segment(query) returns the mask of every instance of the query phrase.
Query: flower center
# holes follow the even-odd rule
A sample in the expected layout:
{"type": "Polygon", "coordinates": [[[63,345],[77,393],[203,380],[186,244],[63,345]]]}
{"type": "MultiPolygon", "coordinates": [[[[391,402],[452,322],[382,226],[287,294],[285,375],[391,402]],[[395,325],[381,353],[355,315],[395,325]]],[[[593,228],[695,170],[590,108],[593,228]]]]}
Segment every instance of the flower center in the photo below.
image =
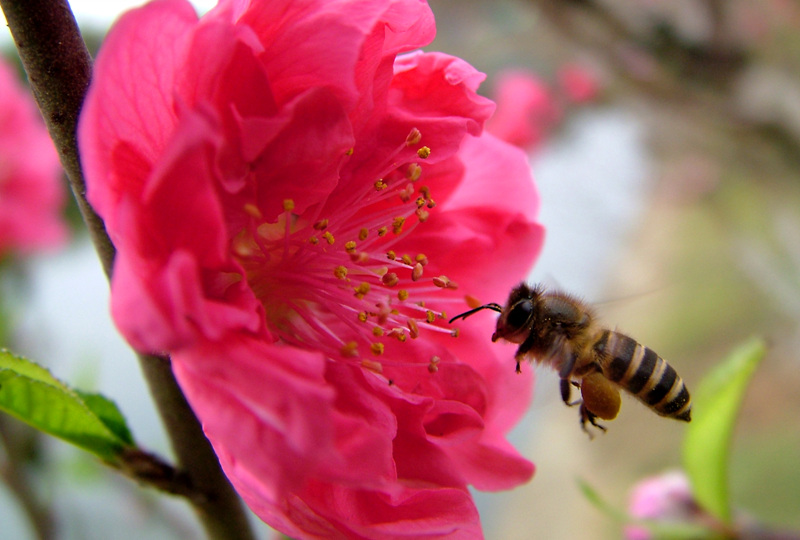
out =
{"type": "MultiPolygon", "coordinates": [[[[422,330],[454,333],[443,325],[447,314],[425,306],[455,300],[446,294],[458,287],[445,276],[429,278],[424,275],[428,257],[421,253],[397,253],[392,248],[417,227],[424,224],[435,205],[429,188],[419,183],[424,169],[417,160],[408,161],[409,148],[416,148],[416,157],[424,161],[432,150],[420,145],[421,135],[415,128],[373,179],[347,192],[324,210],[296,213],[294,201],[287,198],[283,204],[284,211],[272,222],[265,221],[258,207],[252,204],[244,206],[249,223],[232,241],[233,252],[244,268],[248,284],[265,309],[267,326],[278,339],[296,346],[321,350],[331,357],[357,358],[367,351],[376,356],[383,354],[388,340],[404,341],[417,338],[422,330]]],[[[368,367],[379,370],[380,365],[374,361],[362,361],[368,367]]]]}

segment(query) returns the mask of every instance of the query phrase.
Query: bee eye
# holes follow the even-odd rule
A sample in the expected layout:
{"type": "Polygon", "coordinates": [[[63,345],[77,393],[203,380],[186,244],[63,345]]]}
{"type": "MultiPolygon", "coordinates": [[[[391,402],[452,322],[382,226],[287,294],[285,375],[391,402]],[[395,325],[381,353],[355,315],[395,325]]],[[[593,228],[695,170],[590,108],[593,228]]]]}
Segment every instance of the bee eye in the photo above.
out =
{"type": "Polygon", "coordinates": [[[529,319],[532,313],[532,303],[528,300],[523,300],[514,305],[510,311],[507,320],[508,326],[515,329],[523,327],[529,319]]]}

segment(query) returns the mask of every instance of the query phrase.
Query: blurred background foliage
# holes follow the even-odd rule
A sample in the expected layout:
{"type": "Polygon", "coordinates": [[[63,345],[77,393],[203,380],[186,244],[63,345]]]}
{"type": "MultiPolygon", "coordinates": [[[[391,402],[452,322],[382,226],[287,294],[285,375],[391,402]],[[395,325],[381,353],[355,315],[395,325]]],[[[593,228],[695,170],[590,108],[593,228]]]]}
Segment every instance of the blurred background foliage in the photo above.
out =
{"type": "MultiPolygon", "coordinates": [[[[531,278],[558,285],[595,303],[602,320],[660,352],[692,387],[736,345],[752,335],[766,336],[771,346],[748,391],[734,440],[731,468],[734,505],[771,526],[800,530],[800,356],[800,28],[800,3],[789,0],[429,0],[439,27],[437,40],[428,48],[461,56],[489,76],[481,91],[493,97],[499,77],[506,68],[526,69],[546,87],[561,114],[545,123],[545,139],[527,148],[542,197],[542,220],[548,228],[547,246],[531,278]],[[566,98],[558,76],[566,65],[578,66],[593,78],[598,93],[581,104],[566,98]]],[[[511,438],[520,451],[538,466],[531,483],[502,494],[476,494],[488,538],[523,539],[620,538],[620,527],[596,510],[581,493],[577,478],[584,479],[617,507],[625,507],[630,488],[642,478],[679,466],[683,424],[660,418],[631,399],[624,399],[620,418],[608,424],[609,432],[589,440],[579,427],[576,411],[560,404],[556,375],[539,369],[533,407],[511,438]]],[[[156,505],[160,499],[111,474],[83,465],[93,458],[67,453],[59,446],[55,464],[67,471],[52,482],[36,481],[51,502],[74,492],[76,481],[92,494],[62,502],[61,521],[78,520],[65,528],[64,538],[139,538],[145,529],[151,538],[193,538],[197,533],[180,504],[156,505]],[[102,503],[123,507],[92,521],[102,503]]],[[[145,390],[129,390],[138,371],[120,367],[127,361],[116,356],[111,368],[98,369],[109,353],[93,348],[93,336],[74,349],[81,358],[71,369],[58,369],[65,378],[75,375],[118,400],[142,441],[167,455],[166,443],[136,423],[155,422],[154,414],[138,420],[139,409],[150,407],[145,390]],[[102,377],[117,375],[124,395],[117,394],[102,377]]],[[[24,336],[32,327],[42,329],[41,318],[28,316],[15,335],[22,351],[42,358],[38,345],[59,351],[57,343],[24,336]]],[[[44,259],[33,263],[43,270],[28,269],[33,288],[47,266],[60,273],[73,266],[44,259]]],[[[106,28],[81,23],[91,50],[95,50],[106,28]]],[[[80,320],[83,302],[69,296],[69,285],[60,285],[80,320]]],[[[98,271],[100,317],[107,289],[98,271]]],[[[487,340],[491,333],[491,317],[487,315],[487,340]]],[[[81,256],[94,257],[84,246],[81,256]]],[[[43,455],[37,448],[35,467],[43,455]]]]}

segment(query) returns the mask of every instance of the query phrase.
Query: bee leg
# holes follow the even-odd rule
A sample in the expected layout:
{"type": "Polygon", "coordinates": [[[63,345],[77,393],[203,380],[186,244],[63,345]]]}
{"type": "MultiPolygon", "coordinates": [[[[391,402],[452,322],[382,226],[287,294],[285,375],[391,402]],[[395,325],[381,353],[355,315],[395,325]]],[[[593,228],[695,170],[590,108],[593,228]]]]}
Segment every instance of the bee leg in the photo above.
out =
{"type": "Polygon", "coordinates": [[[607,431],[605,427],[597,423],[596,421],[598,417],[593,413],[586,408],[582,403],[579,411],[581,427],[583,431],[587,433],[591,439],[594,435],[590,432],[586,426],[586,423],[589,422],[593,426],[599,429],[604,432],[607,431]]]}
{"type": "Polygon", "coordinates": [[[560,390],[562,401],[568,406],[574,406],[582,403],[582,400],[570,401],[571,393],[571,386],[575,386],[576,388],[580,388],[580,384],[567,378],[561,378],[560,381],[560,390]]]}

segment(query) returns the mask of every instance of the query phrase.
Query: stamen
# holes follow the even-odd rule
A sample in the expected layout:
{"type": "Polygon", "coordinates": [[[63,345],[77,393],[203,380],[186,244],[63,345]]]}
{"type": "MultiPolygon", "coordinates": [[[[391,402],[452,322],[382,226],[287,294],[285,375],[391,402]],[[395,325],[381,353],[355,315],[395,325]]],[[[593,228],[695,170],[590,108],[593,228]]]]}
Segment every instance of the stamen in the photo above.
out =
{"type": "Polygon", "coordinates": [[[382,278],[382,282],[388,287],[392,287],[396,286],[399,282],[399,278],[397,274],[393,272],[385,274],[382,278]]]}
{"type": "Polygon", "coordinates": [[[406,139],[406,146],[412,146],[418,144],[421,140],[422,136],[420,130],[416,128],[412,128],[406,139]]]}
{"type": "Polygon", "coordinates": [[[413,267],[413,268],[411,276],[412,281],[416,282],[417,281],[422,278],[423,272],[423,268],[422,264],[418,263],[413,267]]]}
{"type": "Polygon", "coordinates": [[[432,356],[428,365],[428,371],[433,374],[434,373],[438,372],[439,367],[438,366],[440,362],[440,358],[437,356],[432,356]]]}
{"type": "Polygon", "coordinates": [[[342,346],[340,352],[343,357],[358,357],[358,346],[357,342],[353,341],[349,341],[349,342],[342,346]]]}
{"type": "Polygon", "coordinates": [[[452,289],[454,290],[458,288],[458,284],[450,280],[446,276],[442,275],[443,276],[433,277],[432,281],[436,287],[443,288],[452,289]]]}
{"type": "Polygon", "coordinates": [[[259,220],[263,219],[260,209],[254,204],[250,203],[245,203],[244,208],[245,212],[252,217],[259,220]]]}
{"type": "Polygon", "coordinates": [[[334,270],[334,274],[337,278],[338,279],[342,280],[346,279],[348,272],[347,268],[343,266],[339,265],[341,266],[337,266],[334,270]]]}
{"type": "Polygon", "coordinates": [[[421,177],[422,169],[420,165],[416,163],[410,163],[406,171],[406,176],[410,181],[415,182],[421,177]]]}
{"type": "MultiPolygon", "coordinates": [[[[382,364],[379,362],[365,359],[361,361],[361,366],[369,370],[382,375],[383,371],[382,364]]],[[[380,353],[376,353],[373,349],[373,353],[377,355],[382,354],[382,349],[380,353]]]]}
{"type": "Polygon", "coordinates": [[[417,151],[417,155],[422,159],[426,159],[430,156],[431,150],[428,146],[423,146],[417,151]]]}

